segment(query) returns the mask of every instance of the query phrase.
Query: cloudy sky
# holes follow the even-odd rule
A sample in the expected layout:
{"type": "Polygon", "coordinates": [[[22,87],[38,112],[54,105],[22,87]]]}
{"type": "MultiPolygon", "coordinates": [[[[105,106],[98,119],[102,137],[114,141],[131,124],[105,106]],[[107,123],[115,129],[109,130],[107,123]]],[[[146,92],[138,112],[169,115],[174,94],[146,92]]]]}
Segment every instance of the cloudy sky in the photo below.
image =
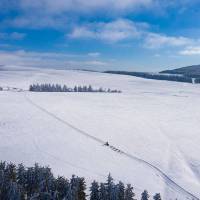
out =
{"type": "Polygon", "coordinates": [[[98,70],[112,69],[117,70],[148,71],[158,71],[164,69],[185,66],[195,64],[200,64],[200,0],[55,0],[0,0],[0,65],[16,65],[67,68],[84,68],[98,70]]]}

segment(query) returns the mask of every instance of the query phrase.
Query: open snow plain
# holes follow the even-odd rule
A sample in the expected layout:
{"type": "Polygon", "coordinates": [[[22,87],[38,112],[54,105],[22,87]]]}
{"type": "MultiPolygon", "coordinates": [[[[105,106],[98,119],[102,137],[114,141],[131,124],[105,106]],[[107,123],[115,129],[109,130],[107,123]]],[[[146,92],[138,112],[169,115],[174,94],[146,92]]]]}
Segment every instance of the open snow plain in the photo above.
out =
{"type": "Polygon", "coordinates": [[[55,83],[66,84],[71,87],[75,85],[87,85],[122,90],[121,94],[101,93],[47,93],[4,91],[0,91],[0,159],[17,163],[23,163],[29,166],[36,162],[42,165],[49,165],[55,174],[64,175],[69,177],[73,174],[86,177],[87,181],[95,180],[105,180],[110,171],[116,181],[121,180],[134,186],[138,198],[143,189],[147,189],[151,195],[159,191],[164,199],[200,199],[200,106],[199,102],[200,96],[200,85],[195,85],[183,83],[150,80],[128,76],[106,74],[93,72],[35,69],[30,70],[23,68],[9,68],[0,72],[0,86],[7,87],[16,87],[28,90],[29,85],[33,83],[55,83]],[[121,151],[115,151],[111,148],[102,145],[105,141],[121,151]]]}

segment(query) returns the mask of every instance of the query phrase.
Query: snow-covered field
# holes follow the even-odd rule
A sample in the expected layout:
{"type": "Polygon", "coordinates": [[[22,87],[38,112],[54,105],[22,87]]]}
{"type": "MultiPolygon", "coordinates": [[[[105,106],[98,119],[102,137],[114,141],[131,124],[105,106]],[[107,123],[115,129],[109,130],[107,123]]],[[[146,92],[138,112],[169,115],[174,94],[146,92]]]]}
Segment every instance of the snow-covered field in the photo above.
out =
{"type": "Polygon", "coordinates": [[[86,177],[88,182],[94,179],[105,180],[110,171],[116,181],[121,180],[134,186],[138,199],[141,192],[146,189],[152,194],[160,192],[165,199],[196,199],[200,198],[200,106],[199,102],[200,96],[200,85],[162,81],[150,80],[128,76],[106,74],[93,72],[35,69],[27,70],[27,69],[0,71],[0,86],[7,87],[15,87],[26,89],[33,83],[55,83],[66,84],[71,87],[75,85],[89,85],[122,90],[122,94],[100,93],[40,93],[5,91],[0,91],[0,159],[17,163],[22,162],[29,166],[36,162],[42,165],[49,165],[55,174],[64,175],[69,177],[73,174],[86,177]],[[101,141],[107,141],[116,148],[120,149],[122,153],[117,152],[108,147],[102,145],[101,141]]]}

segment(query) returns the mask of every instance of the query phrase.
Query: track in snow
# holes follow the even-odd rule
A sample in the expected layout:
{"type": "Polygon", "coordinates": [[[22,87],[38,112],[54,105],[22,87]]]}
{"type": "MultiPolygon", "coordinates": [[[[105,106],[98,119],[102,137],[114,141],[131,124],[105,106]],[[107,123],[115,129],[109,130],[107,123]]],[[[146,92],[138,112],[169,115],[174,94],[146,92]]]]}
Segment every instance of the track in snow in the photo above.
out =
{"type": "MultiPolygon", "coordinates": [[[[170,178],[167,174],[157,167],[149,162],[137,157],[132,155],[129,153],[123,151],[113,146],[109,145],[110,146],[105,146],[112,150],[133,160],[143,164],[147,166],[157,172],[164,180],[167,185],[178,192],[187,196],[187,198],[191,197],[191,200],[200,200],[200,198],[197,197],[182,187],[170,178]]],[[[26,95],[24,95],[27,101],[34,106],[43,112],[57,120],[61,123],[66,125],[74,130],[79,133],[99,143],[103,145],[107,142],[102,140],[101,139],[91,135],[88,133],[80,129],[68,122],[60,118],[54,114],[50,112],[44,108],[40,106],[34,102],[26,95]]]]}

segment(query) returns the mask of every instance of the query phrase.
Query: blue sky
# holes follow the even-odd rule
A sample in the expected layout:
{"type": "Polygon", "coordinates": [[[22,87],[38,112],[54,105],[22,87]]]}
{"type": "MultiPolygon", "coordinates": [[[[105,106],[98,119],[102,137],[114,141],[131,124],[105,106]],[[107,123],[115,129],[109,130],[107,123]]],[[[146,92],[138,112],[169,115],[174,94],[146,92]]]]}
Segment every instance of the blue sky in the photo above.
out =
{"type": "Polygon", "coordinates": [[[104,70],[108,69],[119,70],[142,71],[156,71],[195,64],[200,64],[200,0],[90,0],[42,0],[38,1],[32,0],[0,0],[0,64],[3,65],[15,65],[62,68],[74,68],[98,70],[104,70]]]}

